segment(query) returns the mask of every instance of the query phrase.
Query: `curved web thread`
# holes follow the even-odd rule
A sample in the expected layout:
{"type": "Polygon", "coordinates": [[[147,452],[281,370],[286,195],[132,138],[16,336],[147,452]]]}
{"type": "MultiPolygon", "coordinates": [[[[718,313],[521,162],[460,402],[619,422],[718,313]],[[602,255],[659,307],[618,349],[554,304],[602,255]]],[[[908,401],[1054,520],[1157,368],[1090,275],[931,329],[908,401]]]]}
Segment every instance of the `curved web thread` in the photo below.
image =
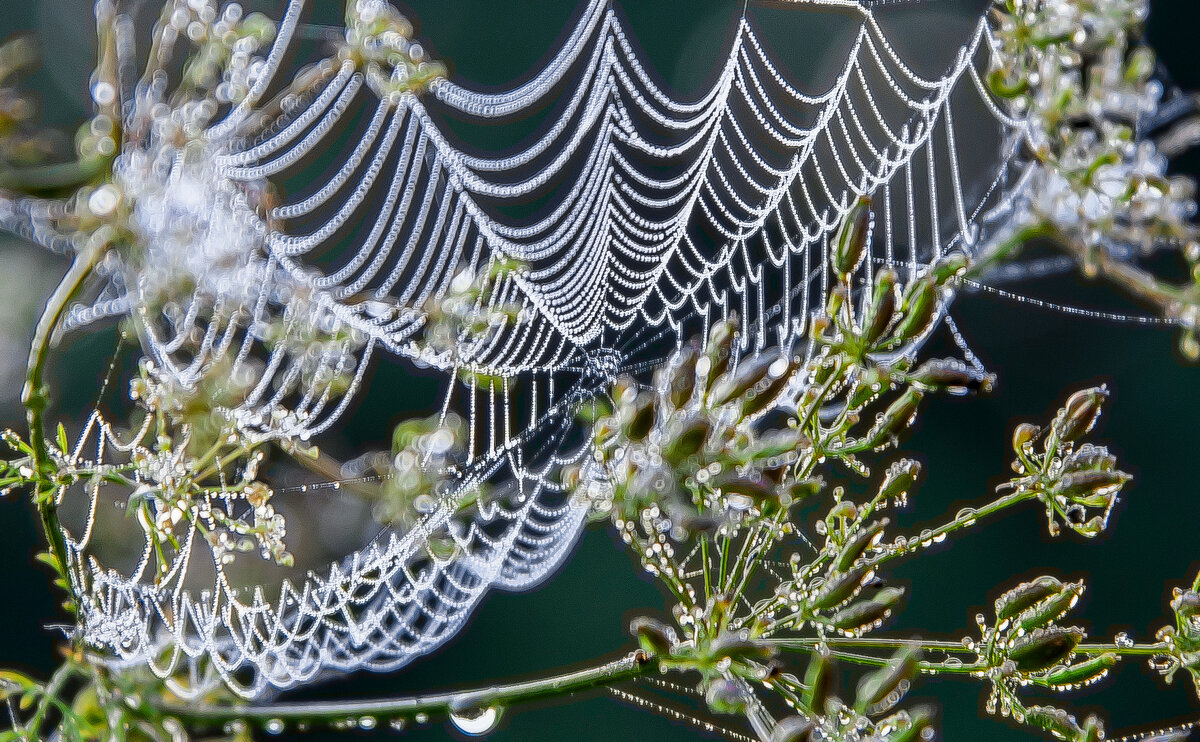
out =
{"type": "MultiPolygon", "coordinates": [[[[150,545],[131,575],[104,569],[86,556],[90,530],[71,541],[84,598],[87,640],[127,663],[149,663],[163,675],[215,672],[246,697],[296,685],[329,671],[396,668],[435,648],[461,626],[488,587],[527,588],[554,567],[578,535],[586,511],[567,500],[552,476],[562,464],[585,456],[571,423],[574,410],[625,369],[639,370],[718,318],[740,316],[742,352],[802,343],[810,311],[825,300],[828,236],[860,195],[874,199],[874,257],[906,268],[910,278],[947,250],[981,251],[1022,190],[1013,144],[1022,127],[995,106],[981,80],[991,45],[983,20],[943,76],[925,79],[904,63],[868,7],[828,0],[803,4],[835,7],[857,19],[858,30],[843,68],[826,92],[809,95],[787,81],[744,18],[713,87],[692,101],[675,100],[642,65],[616,14],[605,2],[591,2],[560,53],[530,81],[505,93],[477,93],[443,79],[432,84],[433,102],[411,94],[379,99],[351,63],[322,62],[320,81],[301,105],[266,127],[242,105],[210,130],[211,156],[197,163],[135,152],[121,159],[129,174],[156,173],[147,183],[196,181],[209,227],[193,271],[212,280],[148,325],[143,343],[165,372],[187,383],[220,361],[251,378],[253,390],[233,411],[264,437],[311,437],[334,423],[358,390],[371,353],[378,349],[453,373],[470,371],[470,383],[450,382],[444,406],[467,410],[471,445],[459,487],[408,533],[386,533],[363,549],[269,598],[261,588],[240,595],[218,569],[216,589],[194,596],[182,587],[195,541],[194,529],[165,579],[147,584],[150,545]],[[432,306],[446,295],[457,271],[482,271],[497,260],[516,260],[524,267],[500,278],[492,300],[522,306],[522,318],[453,353],[433,351],[416,340],[432,306]],[[364,126],[332,177],[263,216],[247,194],[301,166],[358,112],[364,126]],[[455,143],[444,120],[484,121],[509,117],[556,102],[544,132],[515,153],[496,158],[455,143]],[[999,122],[984,189],[963,173],[955,118],[973,111],[999,122]],[[284,337],[313,330],[343,338],[314,359],[266,342],[261,324],[282,323],[284,337]],[[503,496],[463,524],[453,520],[458,494],[485,480],[502,483],[503,496]],[[454,557],[440,558],[427,549],[429,533],[448,527],[458,548],[454,557]],[[531,220],[508,217],[506,207],[538,198],[551,205],[531,220]],[[225,274],[209,270],[214,255],[234,258],[225,274]],[[350,226],[362,225],[350,250],[343,246],[350,226]],[[351,377],[344,390],[329,381],[331,372],[351,377]]],[[[140,307],[152,292],[144,275],[112,266],[112,282],[95,304],[75,310],[73,324],[140,307]]],[[[165,189],[148,199],[156,208],[138,217],[144,232],[158,236],[191,207],[165,189]]],[[[265,76],[276,70],[302,4],[291,2],[265,76]]],[[[101,459],[121,442],[97,417],[87,431],[101,459]]]]}

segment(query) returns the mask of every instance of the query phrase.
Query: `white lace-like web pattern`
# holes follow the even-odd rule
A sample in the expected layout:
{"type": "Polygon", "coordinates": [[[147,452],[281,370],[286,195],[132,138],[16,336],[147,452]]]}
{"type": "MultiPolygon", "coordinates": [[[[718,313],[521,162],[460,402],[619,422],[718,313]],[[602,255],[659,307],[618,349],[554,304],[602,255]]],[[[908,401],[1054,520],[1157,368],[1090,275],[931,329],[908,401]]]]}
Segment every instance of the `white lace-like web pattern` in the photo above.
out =
{"type": "MultiPolygon", "coordinates": [[[[775,344],[801,349],[810,313],[827,294],[828,237],[858,196],[869,195],[875,212],[871,257],[861,269],[864,282],[879,263],[896,264],[908,278],[949,250],[980,251],[1013,208],[1023,181],[1013,145],[1023,126],[997,108],[982,81],[993,45],[984,19],[942,75],[926,79],[905,63],[868,7],[836,0],[796,2],[797,14],[815,5],[845,13],[858,28],[844,65],[828,90],[812,95],[789,83],[744,18],[713,85],[693,100],[680,101],[653,80],[608,2],[592,0],[558,55],[529,81],[504,93],[480,93],[439,78],[425,95],[376,96],[352,62],[327,61],[322,84],[281,119],[265,125],[254,109],[281,66],[303,9],[293,0],[248,98],[205,133],[206,150],[198,160],[162,148],[121,154],[117,173],[151,205],[134,220],[169,249],[172,224],[195,217],[205,225],[182,250],[201,276],[191,302],[166,308],[145,342],[156,363],[185,382],[219,358],[258,383],[236,416],[261,436],[311,437],[333,425],[358,390],[371,355],[379,351],[445,370],[450,377],[445,405],[470,417],[469,457],[461,487],[488,478],[504,493],[499,504],[477,511],[470,526],[452,525],[453,494],[408,533],[387,533],[361,550],[268,598],[263,590],[239,593],[219,574],[215,588],[195,596],[181,587],[193,553],[190,540],[157,588],[146,580],[150,550],[132,575],[106,570],[87,559],[88,532],[72,539],[84,594],[87,641],[128,663],[149,663],[165,676],[189,667],[212,669],[247,697],[300,684],[328,671],[395,668],[435,648],[460,627],[487,588],[520,589],[540,580],[571,547],[587,514],[554,483],[558,467],[587,453],[572,431],[573,410],[623,370],[644,368],[714,322],[737,313],[744,354],[775,344]],[[523,267],[501,279],[494,300],[520,305],[523,318],[452,354],[432,351],[418,341],[428,313],[464,267],[479,271],[502,257],[523,267]],[[549,110],[540,133],[503,157],[458,144],[447,121],[486,123],[549,110]],[[355,134],[331,176],[265,213],[252,202],[265,181],[285,177],[334,143],[347,125],[355,134]],[[267,349],[256,327],[269,320],[349,334],[351,340],[306,357],[279,343],[267,349]],[[428,533],[448,525],[459,547],[453,559],[439,558],[426,548],[428,533]],[[990,132],[971,131],[966,151],[955,121],[996,122],[990,132]],[[199,339],[200,351],[180,358],[183,337],[199,339]],[[352,378],[346,390],[328,383],[333,372],[352,378]],[[455,382],[462,369],[488,381],[455,382]]],[[[138,308],[153,291],[144,275],[112,266],[113,281],[94,304],[74,310],[73,324],[138,308]]],[[[97,418],[90,429],[101,456],[116,440],[97,418]]]]}

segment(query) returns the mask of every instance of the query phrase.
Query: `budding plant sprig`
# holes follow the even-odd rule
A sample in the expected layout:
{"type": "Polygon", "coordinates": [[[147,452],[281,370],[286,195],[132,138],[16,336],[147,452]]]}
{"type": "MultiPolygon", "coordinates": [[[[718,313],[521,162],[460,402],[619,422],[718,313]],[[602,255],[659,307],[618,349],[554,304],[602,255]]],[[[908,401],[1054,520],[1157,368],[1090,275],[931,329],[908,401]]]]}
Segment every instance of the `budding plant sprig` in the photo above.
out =
{"type": "Polygon", "coordinates": [[[735,321],[715,324],[704,347],[689,346],[657,373],[649,390],[627,378],[613,387],[613,410],[595,422],[595,461],[566,476],[596,513],[610,518],[644,566],[675,597],[674,626],[647,617],[634,621],[630,629],[663,671],[699,674],[699,688],[712,712],[744,714],[762,739],[894,740],[923,738],[933,719],[928,709],[893,710],[920,674],[983,678],[992,687],[987,709],[1065,739],[1102,739],[1101,723],[1091,716],[1081,724],[1058,707],[1022,704],[1017,692],[1028,685],[1066,692],[1100,680],[1122,656],[1161,653],[1164,643],[1088,645],[1084,630],[1058,623],[1077,601],[1084,585],[1046,577],[1008,592],[997,603],[995,624],[979,619],[982,639],[946,643],[869,637],[899,608],[904,589],[885,584],[883,565],[976,527],[980,521],[1026,502],[1042,503],[1052,536],[1066,528],[1089,538],[1100,534],[1128,477],[1106,449],[1086,441],[1109,394],[1103,386],[1075,393],[1047,426],[1020,425],[1014,435],[1014,477],[998,488],[999,498],[913,536],[887,537],[892,523],[879,512],[906,504],[921,468],[909,460],[892,461],[873,497],[854,503],[840,486],[830,491],[819,476],[832,462],[860,476],[870,476],[864,457],[892,447],[929,393],[986,391],[993,379],[954,361],[932,361],[916,367],[903,350],[924,333],[938,310],[942,288],[970,267],[957,255],[931,266],[900,295],[895,274],[884,268],[854,297],[853,276],[861,261],[869,227],[869,201],[852,208],[831,245],[831,271],[839,283],[813,330],[820,351],[806,363],[779,350],[739,355],[735,321]],[[834,661],[878,668],[861,679],[852,704],[833,694],[828,678],[834,661]],[[811,655],[805,675],[791,673],[779,652],[800,650],[811,655]],[[813,557],[786,551],[808,532],[825,539],[813,557]],[[781,700],[796,715],[775,722],[762,698],[781,700]],[[943,661],[926,661],[925,654],[952,655],[943,661]],[[898,651],[891,659],[874,653],[881,649],[898,651]],[[964,651],[977,655],[968,663],[956,656],[964,651]]]}
{"type": "Polygon", "coordinates": [[[1195,213],[1195,183],[1190,177],[1167,174],[1167,161],[1151,139],[1143,137],[1139,129],[1157,113],[1164,93],[1162,83],[1154,78],[1155,52],[1139,41],[1149,8],[1146,0],[995,0],[992,6],[994,53],[988,83],[993,94],[1026,124],[1022,134],[1028,159],[1035,163],[1023,209],[1013,221],[1010,238],[999,242],[991,258],[1008,262],[1031,238],[1047,238],[1073,257],[1087,277],[1101,276],[1154,307],[1163,318],[1182,328],[1181,352],[1192,361],[1200,357],[1200,235],[1192,219],[1195,213]],[[1137,259],[1165,249],[1176,252],[1187,277],[1175,282],[1138,265],[1137,259]]]}
{"type": "MultiPolygon", "coordinates": [[[[870,475],[860,456],[891,447],[916,414],[923,397],[938,390],[958,393],[990,387],[991,377],[949,360],[916,365],[904,350],[926,332],[940,308],[943,287],[967,267],[963,256],[953,256],[925,270],[901,295],[894,271],[879,270],[872,285],[855,298],[852,283],[869,238],[870,203],[864,199],[848,214],[831,247],[831,268],[839,283],[813,328],[819,352],[807,363],[779,349],[742,355],[733,321],[715,324],[703,347],[688,347],[656,374],[651,390],[640,390],[632,380],[619,381],[613,390],[613,412],[595,422],[595,462],[567,475],[596,512],[609,516],[648,572],[660,579],[678,601],[673,610],[678,630],[648,618],[632,626],[644,650],[659,657],[662,669],[700,673],[702,691],[712,711],[746,713],[755,727],[800,740],[817,730],[828,739],[915,739],[929,724],[928,714],[900,712],[872,720],[896,704],[880,704],[889,695],[891,682],[881,677],[864,685],[858,705],[831,711],[807,683],[782,669],[772,638],[787,631],[856,637],[878,627],[897,607],[904,590],[881,586],[870,558],[885,551],[880,543],[889,520],[874,517],[879,510],[903,502],[915,483],[918,467],[913,461],[895,461],[873,499],[859,505],[848,499],[841,487],[828,494],[818,472],[824,462],[837,462],[855,474],[870,475]],[[806,562],[797,552],[786,560],[789,577],[766,578],[773,588],[761,593],[760,579],[774,550],[798,532],[804,533],[813,514],[820,516],[812,529],[826,539],[816,558],[806,562]],[[767,688],[800,714],[782,728],[766,715],[751,690],[767,688]]],[[[913,658],[899,658],[882,671],[902,680],[913,658]]]]}

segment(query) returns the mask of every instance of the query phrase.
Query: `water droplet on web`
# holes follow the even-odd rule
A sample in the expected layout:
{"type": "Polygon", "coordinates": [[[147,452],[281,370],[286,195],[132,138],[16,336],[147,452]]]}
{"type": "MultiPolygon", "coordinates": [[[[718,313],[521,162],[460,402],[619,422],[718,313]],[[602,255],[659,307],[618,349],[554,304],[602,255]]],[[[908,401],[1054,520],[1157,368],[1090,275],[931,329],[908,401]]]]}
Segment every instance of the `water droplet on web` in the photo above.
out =
{"type": "Polygon", "coordinates": [[[267,733],[273,735],[280,735],[285,729],[285,723],[280,719],[270,719],[265,723],[264,728],[267,733]]]}
{"type": "Polygon", "coordinates": [[[453,712],[449,718],[452,724],[463,733],[474,736],[478,736],[486,734],[494,729],[500,719],[500,709],[496,707],[486,707],[453,712]]]}

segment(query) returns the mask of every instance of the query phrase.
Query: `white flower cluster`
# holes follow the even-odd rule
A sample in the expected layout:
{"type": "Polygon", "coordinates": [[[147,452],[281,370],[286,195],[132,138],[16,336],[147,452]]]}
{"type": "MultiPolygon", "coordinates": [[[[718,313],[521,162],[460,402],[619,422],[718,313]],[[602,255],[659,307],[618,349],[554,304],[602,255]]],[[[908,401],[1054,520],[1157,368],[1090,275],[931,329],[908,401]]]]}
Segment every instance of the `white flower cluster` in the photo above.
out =
{"type": "Polygon", "coordinates": [[[1154,57],[1152,50],[1136,45],[1138,30],[1148,14],[1147,0],[998,0],[994,36],[996,47],[990,81],[994,93],[1010,100],[1010,109],[1026,122],[1025,136],[1037,163],[1026,219],[1051,225],[1066,239],[1094,249],[1113,244],[1148,251],[1166,241],[1185,243],[1193,261],[1200,257],[1193,225],[1195,187],[1189,178],[1167,176],[1167,161],[1150,141],[1137,138],[1138,123],[1157,111],[1163,92],[1161,83],[1153,79],[1154,57]]]}
{"type": "Polygon", "coordinates": [[[177,0],[168,6],[165,23],[160,28],[158,51],[163,62],[169,60],[170,49],[180,37],[184,37],[198,48],[184,67],[183,84],[185,88],[211,90],[217,103],[236,104],[243,100],[267,67],[259,52],[269,46],[275,35],[275,24],[260,12],[245,15],[240,3],[230,3],[219,9],[214,0],[177,0]]]}
{"type": "Polygon", "coordinates": [[[159,572],[169,571],[170,562],[161,551],[168,544],[177,551],[182,545],[176,529],[196,527],[211,547],[214,560],[223,565],[232,562],[235,553],[259,549],[262,557],[287,566],[293,561],[285,546],[286,523],[269,502],[274,492],[256,478],[263,455],[258,445],[263,437],[239,428],[237,417],[219,408],[222,395],[238,392],[224,387],[225,375],[219,372],[197,389],[183,388],[172,376],[161,373],[151,362],[143,360],[139,376],[131,382],[130,397],[146,411],[145,423],[128,447],[130,465],[127,477],[137,485],[127,505],[135,513],[145,533],[159,551],[159,572]],[[237,503],[244,502],[250,509],[238,512],[237,503]],[[197,398],[208,400],[208,406],[197,405],[197,398]],[[225,475],[232,468],[237,477],[225,475]]]}
{"type": "Polygon", "coordinates": [[[422,45],[412,39],[413,27],[393,6],[383,0],[351,0],[347,5],[344,56],[355,60],[363,70],[368,84],[380,98],[398,103],[401,97],[409,92],[426,88],[432,81],[445,75],[447,69],[441,64],[429,59],[422,45]]]}

